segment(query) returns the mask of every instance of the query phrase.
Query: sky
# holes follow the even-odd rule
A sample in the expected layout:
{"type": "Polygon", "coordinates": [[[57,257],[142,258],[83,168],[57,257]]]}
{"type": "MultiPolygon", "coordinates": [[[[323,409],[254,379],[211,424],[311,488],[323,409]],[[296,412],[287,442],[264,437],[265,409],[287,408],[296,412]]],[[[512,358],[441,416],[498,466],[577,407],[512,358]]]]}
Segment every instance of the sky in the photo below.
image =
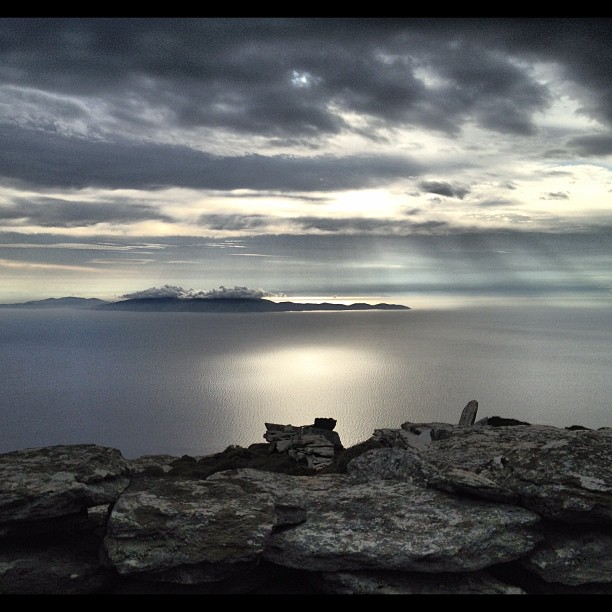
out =
{"type": "Polygon", "coordinates": [[[612,19],[602,18],[328,18],[11,18],[0,21],[0,304],[71,295],[109,299],[168,286],[187,293],[235,287],[284,296],[402,296],[408,303],[444,296],[610,300],[612,293],[612,19]]]}

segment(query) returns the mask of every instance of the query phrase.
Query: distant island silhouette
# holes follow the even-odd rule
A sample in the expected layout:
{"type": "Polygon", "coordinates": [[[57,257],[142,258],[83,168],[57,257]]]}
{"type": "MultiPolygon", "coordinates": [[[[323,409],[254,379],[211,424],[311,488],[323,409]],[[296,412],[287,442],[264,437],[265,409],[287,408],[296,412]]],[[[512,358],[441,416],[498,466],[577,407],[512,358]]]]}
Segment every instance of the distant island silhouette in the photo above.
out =
{"type": "Polygon", "coordinates": [[[123,311],[180,312],[210,312],[221,313],[244,312],[282,312],[305,311],[354,311],[377,310],[411,310],[408,306],[384,303],[374,304],[361,303],[345,304],[322,302],[324,303],[300,303],[288,301],[276,302],[262,298],[226,297],[190,298],[166,297],[147,297],[130,299],[112,302],[91,298],[64,297],[13,304],[1,304],[0,308],[12,308],[33,309],[68,308],[123,311]]]}

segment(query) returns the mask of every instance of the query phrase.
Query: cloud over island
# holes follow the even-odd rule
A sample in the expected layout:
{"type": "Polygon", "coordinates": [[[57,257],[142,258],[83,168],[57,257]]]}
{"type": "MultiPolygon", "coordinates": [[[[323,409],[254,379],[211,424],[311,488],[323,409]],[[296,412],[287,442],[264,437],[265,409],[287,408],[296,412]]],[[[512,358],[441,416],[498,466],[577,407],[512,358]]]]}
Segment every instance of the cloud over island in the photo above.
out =
{"type": "Polygon", "coordinates": [[[282,294],[275,294],[262,289],[251,289],[245,286],[234,286],[232,289],[221,285],[218,289],[204,290],[185,289],[179,286],[174,286],[166,284],[160,287],[153,287],[120,296],[123,299],[169,298],[188,299],[215,299],[224,298],[261,299],[267,297],[282,297],[282,294]]]}

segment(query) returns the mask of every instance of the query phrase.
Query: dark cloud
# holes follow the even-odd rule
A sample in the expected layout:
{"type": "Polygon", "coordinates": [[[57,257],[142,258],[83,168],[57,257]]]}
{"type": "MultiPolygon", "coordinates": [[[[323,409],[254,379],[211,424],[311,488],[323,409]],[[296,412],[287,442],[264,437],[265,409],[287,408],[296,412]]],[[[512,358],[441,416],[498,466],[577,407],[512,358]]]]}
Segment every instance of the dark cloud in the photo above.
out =
{"type": "Polygon", "coordinates": [[[379,185],[393,179],[412,176],[420,171],[420,164],[409,158],[397,156],[352,156],[337,158],[330,156],[321,156],[304,158],[286,155],[270,156],[255,154],[231,157],[214,156],[185,146],[131,142],[123,140],[114,142],[92,141],[81,138],[66,137],[57,133],[25,130],[6,125],[0,127],[0,136],[4,146],[0,148],[0,176],[33,185],[73,188],[97,187],[143,189],[153,189],[173,186],[217,190],[248,189],[302,191],[330,191],[379,185]]]}
{"type": "Polygon", "coordinates": [[[317,230],[332,233],[398,235],[421,231],[430,231],[443,229],[447,227],[447,223],[439,221],[413,222],[401,220],[356,217],[342,218],[316,217],[300,217],[291,220],[303,230],[317,230]]]}
{"type": "Polygon", "coordinates": [[[100,223],[106,223],[127,224],[150,220],[161,220],[172,223],[172,218],[159,212],[155,207],[134,203],[127,204],[120,202],[107,203],[89,202],[79,202],[50,198],[39,198],[35,200],[21,199],[17,202],[6,206],[0,206],[0,220],[18,222],[46,227],[74,227],[91,226],[100,223]]]}
{"type": "Polygon", "coordinates": [[[568,192],[549,192],[544,195],[540,197],[540,199],[547,200],[568,200],[569,196],[568,192]]]}
{"type": "Polygon", "coordinates": [[[267,232],[279,233],[279,224],[283,225],[284,231],[303,232],[316,231],[341,235],[345,234],[382,235],[405,235],[413,232],[430,231],[445,229],[449,226],[444,222],[438,221],[416,222],[404,220],[385,219],[368,217],[340,217],[336,218],[313,216],[301,216],[290,218],[282,218],[269,215],[206,214],[199,217],[199,223],[207,229],[221,231],[234,231],[251,230],[255,234],[267,232]]]}
{"type": "Polygon", "coordinates": [[[463,199],[470,191],[468,188],[460,186],[454,186],[447,182],[439,181],[421,181],[417,185],[422,191],[439,195],[461,199],[463,199]]]}
{"type": "Polygon", "coordinates": [[[612,154],[612,134],[592,135],[575,138],[568,143],[579,151],[580,155],[589,156],[606,156],[612,154]]]}
{"type": "Polygon", "coordinates": [[[198,223],[212,230],[236,231],[239,230],[255,230],[272,226],[276,218],[270,216],[257,214],[253,215],[225,214],[203,214],[198,219],[198,223]]]}
{"type": "MultiPolygon", "coordinates": [[[[550,103],[549,91],[520,60],[558,62],[566,78],[586,91],[583,112],[612,123],[612,90],[606,63],[599,60],[608,56],[610,20],[430,19],[399,18],[391,19],[213,19],[25,19],[0,21],[0,80],[9,85],[104,100],[111,115],[124,122],[154,127],[160,114],[172,125],[187,127],[218,127],[280,139],[299,139],[351,129],[340,111],[363,114],[375,122],[415,125],[455,135],[469,118],[487,129],[524,135],[534,132],[532,117],[550,103]],[[143,107],[156,110],[149,118],[143,107]]],[[[376,135],[368,128],[361,133],[376,135]]]]}

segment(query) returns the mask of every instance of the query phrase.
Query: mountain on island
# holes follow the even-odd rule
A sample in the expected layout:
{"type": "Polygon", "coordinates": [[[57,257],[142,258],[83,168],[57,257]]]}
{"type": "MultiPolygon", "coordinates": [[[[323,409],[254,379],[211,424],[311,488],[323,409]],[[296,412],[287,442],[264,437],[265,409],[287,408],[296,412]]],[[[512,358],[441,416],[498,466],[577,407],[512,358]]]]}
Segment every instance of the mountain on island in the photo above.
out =
{"type": "Polygon", "coordinates": [[[243,312],[247,313],[256,312],[323,311],[403,310],[410,310],[408,306],[383,303],[375,304],[357,303],[349,304],[327,303],[300,303],[288,301],[278,302],[262,298],[232,297],[196,298],[161,297],[136,298],[112,302],[92,298],[65,297],[48,299],[12,304],[0,304],[0,308],[37,309],[53,309],[62,308],[129,311],[206,312],[224,313],[243,312]]]}
{"type": "Polygon", "coordinates": [[[140,311],[206,312],[277,312],[300,311],[344,311],[367,310],[409,310],[408,306],[382,303],[373,305],[364,303],[343,304],[331,303],[300,303],[287,301],[277,302],[262,298],[195,298],[159,297],[157,298],[138,298],[103,304],[98,308],[105,310],[140,311]]]}

